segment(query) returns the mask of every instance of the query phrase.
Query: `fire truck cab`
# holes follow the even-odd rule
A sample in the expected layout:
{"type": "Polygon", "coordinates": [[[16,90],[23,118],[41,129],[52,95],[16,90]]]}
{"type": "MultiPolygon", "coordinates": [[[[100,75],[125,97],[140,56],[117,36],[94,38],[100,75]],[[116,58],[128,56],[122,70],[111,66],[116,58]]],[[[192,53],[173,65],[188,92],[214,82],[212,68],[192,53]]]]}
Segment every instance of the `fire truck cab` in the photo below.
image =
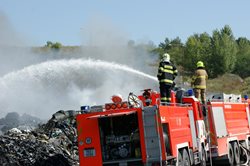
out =
{"type": "Polygon", "coordinates": [[[165,105],[161,105],[159,93],[149,89],[145,89],[142,94],[138,97],[132,93],[129,94],[127,101],[123,101],[119,96],[113,96],[112,99],[113,102],[98,106],[86,106],[81,109],[86,113],[77,115],[78,142],[80,165],[85,166],[93,165],[98,166],[139,166],[182,165],[193,165],[195,164],[206,165],[207,153],[208,149],[206,136],[206,129],[204,121],[204,112],[203,107],[200,103],[194,96],[188,95],[181,90],[177,92],[172,92],[172,102],[165,105]]]}

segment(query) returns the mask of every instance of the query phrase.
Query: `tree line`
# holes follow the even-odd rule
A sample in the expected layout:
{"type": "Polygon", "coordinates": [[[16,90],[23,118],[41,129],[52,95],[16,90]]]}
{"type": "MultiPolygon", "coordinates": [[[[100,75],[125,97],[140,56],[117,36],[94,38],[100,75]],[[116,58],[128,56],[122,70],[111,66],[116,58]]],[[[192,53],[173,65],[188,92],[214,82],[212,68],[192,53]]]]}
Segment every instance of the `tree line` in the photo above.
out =
{"type": "MultiPolygon", "coordinates": [[[[176,64],[181,75],[187,75],[192,74],[196,67],[196,62],[200,60],[204,62],[205,66],[210,78],[215,78],[221,75],[228,73],[236,74],[243,78],[250,76],[250,40],[244,37],[235,38],[231,29],[229,25],[225,25],[222,29],[219,30],[217,29],[213,31],[211,36],[206,32],[199,34],[197,33],[187,38],[187,40],[184,44],[179,37],[171,40],[167,38],[157,46],[152,42],[146,44],[142,44],[136,45],[133,40],[128,41],[128,47],[131,47],[137,50],[145,49],[154,55],[159,55],[159,60],[165,51],[171,55],[171,60],[176,64]]],[[[53,50],[59,50],[64,47],[61,43],[48,41],[44,47],[49,48],[53,50]]]]}
{"type": "Polygon", "coordinates": [[[178,37],[172,40],[167,39],[166,37],[165,41],[160,43],[153,51],[161,56],[165,52],[169,53],[173,62],[177,65],[182,74],[187,74],[192,73],[196,66],[196,62],[200,60],[204,62],[205,65],[210,78],[214,78],[220,75],[227,73],[231,73],[236,74],[244,78],[250,76],[250,42],[247,38],[243,37],[235,38],[231,29],[229,25],[225,25],[222,29],[213,31],[211,36],[206,32],[199,34],[195,34],[189,37],[185,43],[185,44],[182,43],[180,38],[178,37]]]}

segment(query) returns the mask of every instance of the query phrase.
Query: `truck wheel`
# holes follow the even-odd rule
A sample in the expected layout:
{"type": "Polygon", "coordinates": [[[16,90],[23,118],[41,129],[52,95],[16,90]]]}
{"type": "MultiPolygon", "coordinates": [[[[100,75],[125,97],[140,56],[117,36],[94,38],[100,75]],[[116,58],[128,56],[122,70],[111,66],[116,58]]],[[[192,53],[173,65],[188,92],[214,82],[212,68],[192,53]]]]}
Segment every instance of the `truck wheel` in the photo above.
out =
{"type": "Polygon", "coordinates": [[[248,150],[250,150],[250,139],[248,139],[247,143],[248,141],[248,150]]]}
{"type": "Polygon", "coordinates": [[[183,166],[183,158],[181,153],[179,149],[178,151],[178,166],[183,166]]]}
{"type": "Polygon", "coordinates": [[[183,149],[182,152],[183,162],[183,166],[191,166],[190,159],[188,153],[186,149],[183,149]]]}
{"type": "Polygon", "coordinates": [[[234,154],[233,149],[231,143],[229,143],[228,146],[229,146],[228,149],[228,157],[227,155],[228,159],[228,163],[230,166],[234,166],[234,154]]]}
{"type": "Polygon", "coordinates": [[[239,146],[237,142],[234,142],[233,145],[234,156],[235,162],[236,165],[240,164],[240,151],[239,146]]]}
{"type": "Polygon", "coordinates": [[[202,147],[201,156],[200,160],[201,158],[200,166],[206,166],[206,152],[204,148],[205,147],[202,147]]]}

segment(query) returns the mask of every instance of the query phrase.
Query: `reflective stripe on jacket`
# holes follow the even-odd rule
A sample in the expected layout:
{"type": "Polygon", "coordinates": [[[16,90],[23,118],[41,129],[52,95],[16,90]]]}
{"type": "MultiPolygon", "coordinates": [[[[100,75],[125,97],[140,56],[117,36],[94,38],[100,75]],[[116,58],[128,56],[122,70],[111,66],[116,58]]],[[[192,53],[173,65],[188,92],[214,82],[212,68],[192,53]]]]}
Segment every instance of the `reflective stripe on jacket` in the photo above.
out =
{"type": "Polygon", "coordinates": [[[195,87],[193,88],[202,89],[206,89],[206,81],[208,78],[208,76],[206,70],[201,68],[198,68],[195,72],[194,77],[193,75],[191,84],[195,87]]]}
{"type": "Polygon", "coordinates": [[[176,68],[172,63],[163,61],[159,64],[158,72],[157,76],[160,83],[164,83],[170,85],[174,84],[173,83],[173,81],[177,75],[177,71],[178,72],[176,68]]]}

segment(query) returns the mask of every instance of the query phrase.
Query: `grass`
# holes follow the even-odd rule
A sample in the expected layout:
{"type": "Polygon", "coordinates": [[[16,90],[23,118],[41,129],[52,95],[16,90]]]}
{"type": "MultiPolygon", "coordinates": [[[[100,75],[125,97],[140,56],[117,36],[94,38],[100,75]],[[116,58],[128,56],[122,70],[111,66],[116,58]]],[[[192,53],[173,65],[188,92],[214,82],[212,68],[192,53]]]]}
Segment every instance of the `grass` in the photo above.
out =
{"type": "MultiPolygon", "coordinates": [[[[242,93],[246,93],[246,92],[248,88],[246,82],[242,78],[237,75],[231,74],[226,74],[221,76],[220,76],[214,79],[211,79],[207,81],[207,92],[212,93],[219,93],[234,94],[238,94],[245,95],[242,93]]],[[[250,84],[250,80],[249,78],[249,82],[250,84]]]]}

